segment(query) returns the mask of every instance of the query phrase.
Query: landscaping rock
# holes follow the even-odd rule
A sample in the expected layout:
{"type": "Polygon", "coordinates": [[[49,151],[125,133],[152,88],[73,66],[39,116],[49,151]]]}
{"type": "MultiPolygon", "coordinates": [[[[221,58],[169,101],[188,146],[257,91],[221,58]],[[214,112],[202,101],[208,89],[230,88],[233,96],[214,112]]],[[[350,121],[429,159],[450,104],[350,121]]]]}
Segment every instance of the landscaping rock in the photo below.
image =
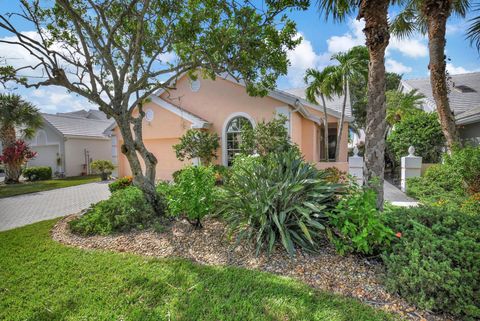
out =
{"type": "Polygon", "coordinates": [[[294,278],[304,282],[315,288],[358,299],[370,305],[398,315],[408,320],[448,321],[456,319],[443,315],[433,314],[426,311],[422,311],[407,303],[399,297],[387,292],[381,281],[384,273],[383,266],[379,261],[352,255],[340,256],[330,244],[326,242],[320,253],[313,254],[297,251],[297,255],[291,259],[281,247],[276,248],[270,256],[262,254],[256,257],[254,247],[247,244],[238,244],[228,237],[226,226],[222,221],[211,219],[204,220],[203,229],[196,229],[186,221],[177,221],[163,233],[157,233],[153,231],[139,231],[109,236],[98,236],[84,237],[70,233],[68,222],[77,216],[71,215],[60,220],[51,231],[53,239],[62,243],[86,249],[105,249],[120,252],[126,252],[155,257],[178,257],[188,259],[201,264],[243,267],[249,269],[254,269],[294,278]]]}

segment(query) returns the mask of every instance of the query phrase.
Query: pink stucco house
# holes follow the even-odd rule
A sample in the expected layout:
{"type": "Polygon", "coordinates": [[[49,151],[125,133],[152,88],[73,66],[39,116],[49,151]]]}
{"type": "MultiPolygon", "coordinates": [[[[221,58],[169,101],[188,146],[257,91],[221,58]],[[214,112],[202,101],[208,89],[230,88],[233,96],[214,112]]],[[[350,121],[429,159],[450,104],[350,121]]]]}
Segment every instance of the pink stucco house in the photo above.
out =
{"type": "MultiPolygon", "coordinates": [[[[303,88],[284,91],[274,90],[264,97],[251,97],[247,93],[244,85],[227,76],[219,76],[214,80],[200,78],[194,81],[185,75],[178,79],[174,90],[157,92],[144,107],[146,115],[144,119],[143,138],[147,148],[158,158],[157,179],[170,179],[173,172],[182,168],[187,163],[177,160],[172,146],[179,142],[179,138],[190,128],[215,132],[221,137],[217,163],[228,166],[238,149],[238,140],[240,133],[242,120],[250,122],[252,126],[263,120],[267,121],[281,113],[288,118],[287,124],[291,140],[299,146],[306,160],[315,164],[320,168],[335,166],[344,171],[348,170],[347,155],[349,121],[352,121],[350,107],[347,106],[344,129],[341,141],[341,152],[338,162],[321,162],[334,148],[334,142],[339,119],[340,99],[335,99],[328,103],[329,140],[333,143],[332,150],[327,154],[323,147],[323,107],[306,102],[303,88]]],[[[122,140],[118,128],[114,128],[113,132],[118,163],[118,176],[125,176],[131,174],[127,159],[120,151],[122,140]]]]}

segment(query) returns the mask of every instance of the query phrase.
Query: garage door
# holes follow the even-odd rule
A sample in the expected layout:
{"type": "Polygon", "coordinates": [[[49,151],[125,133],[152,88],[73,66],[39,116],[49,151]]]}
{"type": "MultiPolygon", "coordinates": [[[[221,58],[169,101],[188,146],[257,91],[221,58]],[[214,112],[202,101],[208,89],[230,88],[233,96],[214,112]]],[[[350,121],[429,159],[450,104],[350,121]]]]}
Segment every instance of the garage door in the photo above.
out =
{"type": "Polygon", "coordinates": [[[32,150],[33,150],[37,153],[36,157],[32,160],[28,162],[28,166],[48,166],[52,168],[52,172],[55,172],[57,168],[57,154],[59,150],[59,145],[52,145],[50,146],[31,146],[32,150]]]}

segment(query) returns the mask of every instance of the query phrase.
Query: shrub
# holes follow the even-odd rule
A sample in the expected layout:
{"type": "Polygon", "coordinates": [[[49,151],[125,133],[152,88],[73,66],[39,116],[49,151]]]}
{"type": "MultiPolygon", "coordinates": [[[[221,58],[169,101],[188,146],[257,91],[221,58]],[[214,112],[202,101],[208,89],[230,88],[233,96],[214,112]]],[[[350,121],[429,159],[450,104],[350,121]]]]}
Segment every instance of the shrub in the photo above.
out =
{"type": "Polygon", "coordinates": [[[45,166],[40,166],[36,167],[30,167],[23,170],[22,175],[29,181],[48,180],[52,178],[52,171],[51,167],[45,166]]]}
{"type": "Polygon", "coordinates": [[[396,123],[391,133],[387,138],[388,149],[394,154],[396,162],[400,162],[401,157],[408,155],[408,148],[413,145],[417,155],[423,157],[423,162],[430,163],[434,163],[439,162],[441,158],[442,148],[445,140],[438,119],[437,113],[426,113],[422,113],[409,115],[401,119],[400,122],[396,123]]]}
{"type": "Polygon", "coordinates": [[[132,186],[133,182],[133,177],[131,176],[126,176],[121,178],[120,178],[109,184],[108,185],[110,192],[112,193],[118,190],[124,189],[130,186],[132,186]]]}
{"type": "Polygon", "coordinates": [[[476,215],[480,215],[480,193],[477,193],[472,195],[462,203],[461,207],[461,211],[468,214],[476,215]]]}
{"type": "Polygon", "coordinates": [[[257,153],[262,156],[264,156],[270,153],[283,152],[293,148],[297,149],[300,156],[298,148],[290,142],[288,131],[285,125],[287,118],[282,115],[277,115],[277,117],[268,122],[263,121],[258,123],[255,127],[248,127],[243,130],[241,136],[242,140],[241,147],[242,153],[248,155],[257,153]]]}
{"type": "Polygon", "coordinates": [[[201,219],[208,214],[212,213],[214,208],[215,194],[215,174],[212,167],[196,166],[188,166],[181,171],[172,185],[160,184],[156,190],[165,195],[169,213],[176,216],[181,215],[185,215],[188,221],[193,225],[197,227],[201,227],[201,219]]]}
{"type": "Polygon", "coordinates": [[[101,175],[102,180],[107,180],[109,175],[110,175],[115,168],[115,167],[111,161],[105,160],[96,160],[92,162],[90,166],[91,166],[92,170],[101,175]]]}
{"type": "Polygon", "coordinates": [[[219,213],[223,214],[230,226],[230,232],[237,235],[238,242],[243,239],[255,242],[257,255],[264,248],[269,254],[276,243],[280,242],[290,255],[294,255],[296,246],[314,252],[319,246],[319,241],[322,235],[326,213],[334,207],[337,201],[335,196],[341,192],[342,186],[327,182],[325,173],[318,170],[298,157],[294,150],[281,153],[273,154],[266,157],[244,157],[245,163],[237,158],[229,180],[225,187],[225,193],[221,201],[219,213]]]}
{"type": "Polygon", "coordinates": [[[198,157],[203,165],[209,165],[213,159],[217,159],[216,151],[219,147],[219,138],[217,134],[193,129],[189,129],[180,139],[180,143],[172,146],[176,153],[176,157],[180,160],[191,159],[198,157]]]}
{"type": "Polygon", "coordinates": [[[446,211],[440,208],[419,207],[417,208],[400,208],[388,213],[388,224],[395,231],[399,232],[401,236],[393,246],[390,253],[383,256],[387,271],[386,283],[389,290],[397,292],[411,302],[423,308],[438,311],[445,311],[469,319],[480,318],[480,233],[478,229],[480,222],[480,216],[469,216],[456,211],[446,211]]]}
{"type": "Polygon", "coordinates": [[[359,190],[343,198],[338,204],[334,210],[329,213],[329,229],[327,230],[329,238],[335,246],[338,252],[342,255],[346,253],[353,252],[364,254],[377,254],[384,250],[390,243],[394,233],[390,228],[385,225],[384,214],[379,212],[376,208],[376,194],[372,189],[359,190]]]}
{"type": "Polygon", "coordinates": [[[450,155],[445,155],[445,165],[449,167],[453,171],[459,175],[463,181],[468,193],[472,194],[480,192],[480,146],[474,147],[467,147],[454,149],[450,155]]]}
{"type": "Polygon", "coordinates": [[[133,186],[113,192],[109,199],[101,201],[95,204],[82,216],[77,219],[70,222],[70,227],[73,232],[84,235],[92,235],[97,234],[104,235],[111,234],[115,232],[125,232],[134,229],[143,229],[149,227],[156,219],[154,211],[145,199],[141,190],[133,186]]]}
{"type": "Polygon", "coordinates": [[[466,191],[461,177],[454,168],[444,164],[437,164],[429,168],[428,168],[422,177],[411,178],[407,180],[407,194],[417,199],[421,202],[427,205],[444,207],[454,209],[459,207],[466,197],[466,191]]]}
{"type": "Polygon", "coordinates": [[[348,174],[344,172],[335,167],[328,167],[323,170],[327,175],[327,179],[329,182],[336,183],[344,183],[348,181],[347,175],[348,174]]]}

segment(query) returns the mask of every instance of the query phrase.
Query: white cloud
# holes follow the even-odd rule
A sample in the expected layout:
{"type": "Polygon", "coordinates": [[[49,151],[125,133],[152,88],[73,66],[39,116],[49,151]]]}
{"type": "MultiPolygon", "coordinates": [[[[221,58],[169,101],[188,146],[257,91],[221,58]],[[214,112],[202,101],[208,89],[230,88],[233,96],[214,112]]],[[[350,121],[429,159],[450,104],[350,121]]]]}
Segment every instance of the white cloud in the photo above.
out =
{"type": "Polygon", "coordinates": [[[390,38],[389,46],[387,48],[387,55],[389,50],[395,50],[401,53],[406,56],[414,58],[424,57],[428,56],[428,46],[424,43],[424,39],[420,38],[404,39],[400,39],[394,36],[390,38]]]}
{"type": "Polygon", "coordinates": [[[446,68],[449,74],[453,75],[458,74],[469,73],[479,71],[479,69],[469,70],[463,67],[459,66],[455,66],[451,63],[447,63],[446,66],[446,68]]]}
{"type": "Polygon", "coordinates": [[[330,63],[330,55],[326,53],[324,54],[317,54],[314,49],[310,41],[306,39],[300,32],[297,36],[301,36],[303,39],[301,43],[292,51],[288,51],[288,58],[290,62],[290,65],[288,69],[287,79],[292,87],[300,87],[304,85],[304,81],[303,80],[306,69],[311,68],[322,68],[330,63]]]}
{"type": "Polygon", "coordinates": [[[365,22],[351,19],[349,22],[349,32],[346,33],[340,36],[333,36],[327,39],[328,51],[331,53],[343,52],[347,51],[353,47],[356,46],[365,44],[365,36],[363,32],[364,24],[365,22]]]}
{"type": "Polygon", "coordinates": [[[412,71],[412,68],[404,65],[402,63],[390,58],[387,58],[385,62],[385,66],[387,71],[396,73],[401,74],[407,73],[412,71]]]}

